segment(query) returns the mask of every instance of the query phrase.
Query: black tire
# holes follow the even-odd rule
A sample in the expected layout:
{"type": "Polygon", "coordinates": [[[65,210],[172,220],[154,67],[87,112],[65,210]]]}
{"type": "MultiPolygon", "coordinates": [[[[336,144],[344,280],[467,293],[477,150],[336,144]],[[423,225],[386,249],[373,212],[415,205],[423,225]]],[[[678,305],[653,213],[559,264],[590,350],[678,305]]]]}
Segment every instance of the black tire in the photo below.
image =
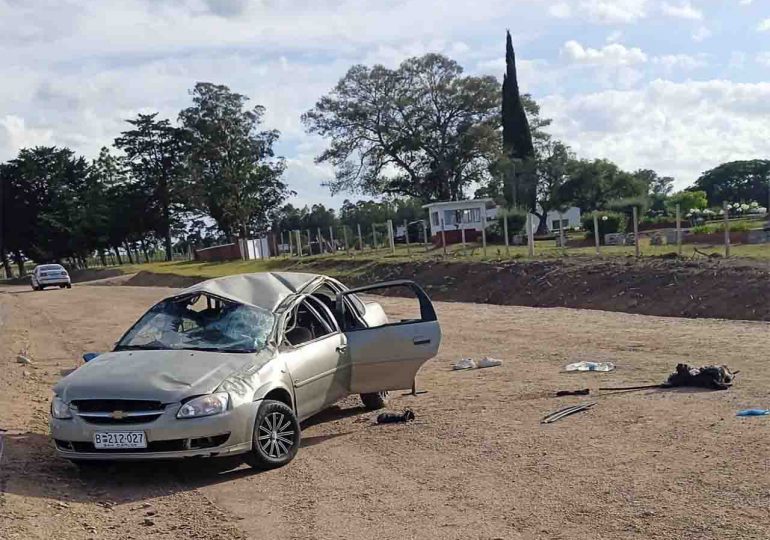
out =
{"type": "Polygon", "coordinates": [[[31,286],[33,291],[36,291],[40,290],[38,286],[33,285],[31,286]]]}
{"type": "Polygon", "coordinates": [[[67,289],[71,289],[72,287],[71,283],[68,283],[66,286],[67,289]]]}
{"type": "Polygon", "coordinates": [[[244,456],[244,461],[254,468],[263,469],[274,469],[288,464],[297,454],[301,440],[301,433],[299,423],[292,409],[282,402],[270,400],[264,400],[259,408],[255,421],[252,438],[252,450],[244,456]]]}
{"type": "Polygon", "coordinates": [[[360,394],[361,400],[365,408],[369,410],[376,410],[381,409],[386,407],[388,403],[388,391],[383,391],[381,392],[360,394]]]}
{"type": "Polygon", "coordinates": [[[59,285],[59,288],[62,289],[66,287],[66,285],[62,284],[63,285],[59,285]]]}

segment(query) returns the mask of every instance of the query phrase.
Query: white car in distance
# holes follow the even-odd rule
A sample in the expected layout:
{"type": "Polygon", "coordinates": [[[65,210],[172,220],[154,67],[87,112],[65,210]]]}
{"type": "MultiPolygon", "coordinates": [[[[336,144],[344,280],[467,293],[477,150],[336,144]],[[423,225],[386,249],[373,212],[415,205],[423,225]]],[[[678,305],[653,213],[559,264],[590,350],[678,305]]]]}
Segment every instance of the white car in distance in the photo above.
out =
{"type": "Polygon", "coordinates": [[[57,286],[61,288],[71,288],[71,280],[69,275],[65,268],[58,264],[46,264],[36,266],[33,271],[31,277],[31,286],[34,291],[42,290],[46,287],[50,287],[57,286]]]}

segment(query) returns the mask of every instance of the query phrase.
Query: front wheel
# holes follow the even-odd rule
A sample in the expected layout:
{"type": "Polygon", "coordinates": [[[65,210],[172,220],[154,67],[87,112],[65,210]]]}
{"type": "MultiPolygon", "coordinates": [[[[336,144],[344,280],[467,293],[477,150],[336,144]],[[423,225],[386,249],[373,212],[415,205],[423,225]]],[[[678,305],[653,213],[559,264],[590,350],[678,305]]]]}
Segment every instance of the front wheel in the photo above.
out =
{"type": "Polygon", "coordinates": [[[376,410],[381,409],[386,407],[388,403],[388,391],[383,391],[381,392],[360,394],[361,401],[366,409],[371,410],[376,410]]]}
{"type": "Polygon", "coordinates": [[[252,438],[252,450],[243,458],[250,466],[261,469],[271,469],[280,467],[289,463],[296,455],[300,445],[301,436],[299,423],[292,409],[282,402],[270,400],[264,400],[259,408],[255,422],[252,438]]]}

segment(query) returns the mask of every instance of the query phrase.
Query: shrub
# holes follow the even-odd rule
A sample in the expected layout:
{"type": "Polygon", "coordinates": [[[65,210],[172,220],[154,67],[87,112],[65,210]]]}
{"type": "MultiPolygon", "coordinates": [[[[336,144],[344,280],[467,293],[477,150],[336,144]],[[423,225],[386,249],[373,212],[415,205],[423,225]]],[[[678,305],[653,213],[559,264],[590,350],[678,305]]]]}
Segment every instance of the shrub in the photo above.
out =
{"type": "Polygon", "coordinates": [[[517,209],[513,209],[499,208],[497,215],[497,225],[501,235],[504,230],[503,220],[507,217],[508,223],[508,231],[510,235],[518,234],[520,232],[525,228],[527,217],[527,212],[517,209]]]}
{"type": "Polygon", "coordinates": [[[638,211],[638,216],[642,216],[647,213],[650,206],[650,200],[647,194],[635,197],[629,197],[607,201],[606,207],[608,210],[625,214],[630,219],[632,219],[633,213],[633,207],[637,207],[638,211]]]}
{"type": "Polygon", "coordinates": [[[600,241],[604,244],[604,234],[624,232],[626,231],[627,218],[625,214],[618,212],[598,211],[589,213],[582,214],[581,220],[583,227],[587,232],[587,237],[593,237],[594,233],[594,225],[593,220],[595,214],[598,218],[600,241]]]}

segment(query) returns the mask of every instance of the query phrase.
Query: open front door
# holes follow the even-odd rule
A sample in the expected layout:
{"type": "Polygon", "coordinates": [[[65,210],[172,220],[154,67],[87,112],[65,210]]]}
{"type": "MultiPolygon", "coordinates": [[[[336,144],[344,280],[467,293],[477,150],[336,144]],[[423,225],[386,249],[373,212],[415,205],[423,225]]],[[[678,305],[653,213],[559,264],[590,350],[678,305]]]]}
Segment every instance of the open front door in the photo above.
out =
{"type": "MultiPolygon", "coordinates": [[[[345,296],[397,289],[398,295],[411,294],[414,302],[419,304],[418,313],[414,313],[413,317],[396,321],[382,320],[382,324],[375,326],[371,323],[366,327],[347,325],[344,330],[347,340],[347,349],[351,370],[349,393],[366,393],[410,388],[418,370],[426,361],[436,355],[440,344],[441,332],[434,308],[426,293],[414,281],[402,280],[372,285],[346,291],[337,295],[336,306],[342,321],[349,321],[353,318],[345,316],[345,310],[360,302],[345,302],[345,296]]],[[[374,305],[366,309],[375,309],[374,305]]]]}

